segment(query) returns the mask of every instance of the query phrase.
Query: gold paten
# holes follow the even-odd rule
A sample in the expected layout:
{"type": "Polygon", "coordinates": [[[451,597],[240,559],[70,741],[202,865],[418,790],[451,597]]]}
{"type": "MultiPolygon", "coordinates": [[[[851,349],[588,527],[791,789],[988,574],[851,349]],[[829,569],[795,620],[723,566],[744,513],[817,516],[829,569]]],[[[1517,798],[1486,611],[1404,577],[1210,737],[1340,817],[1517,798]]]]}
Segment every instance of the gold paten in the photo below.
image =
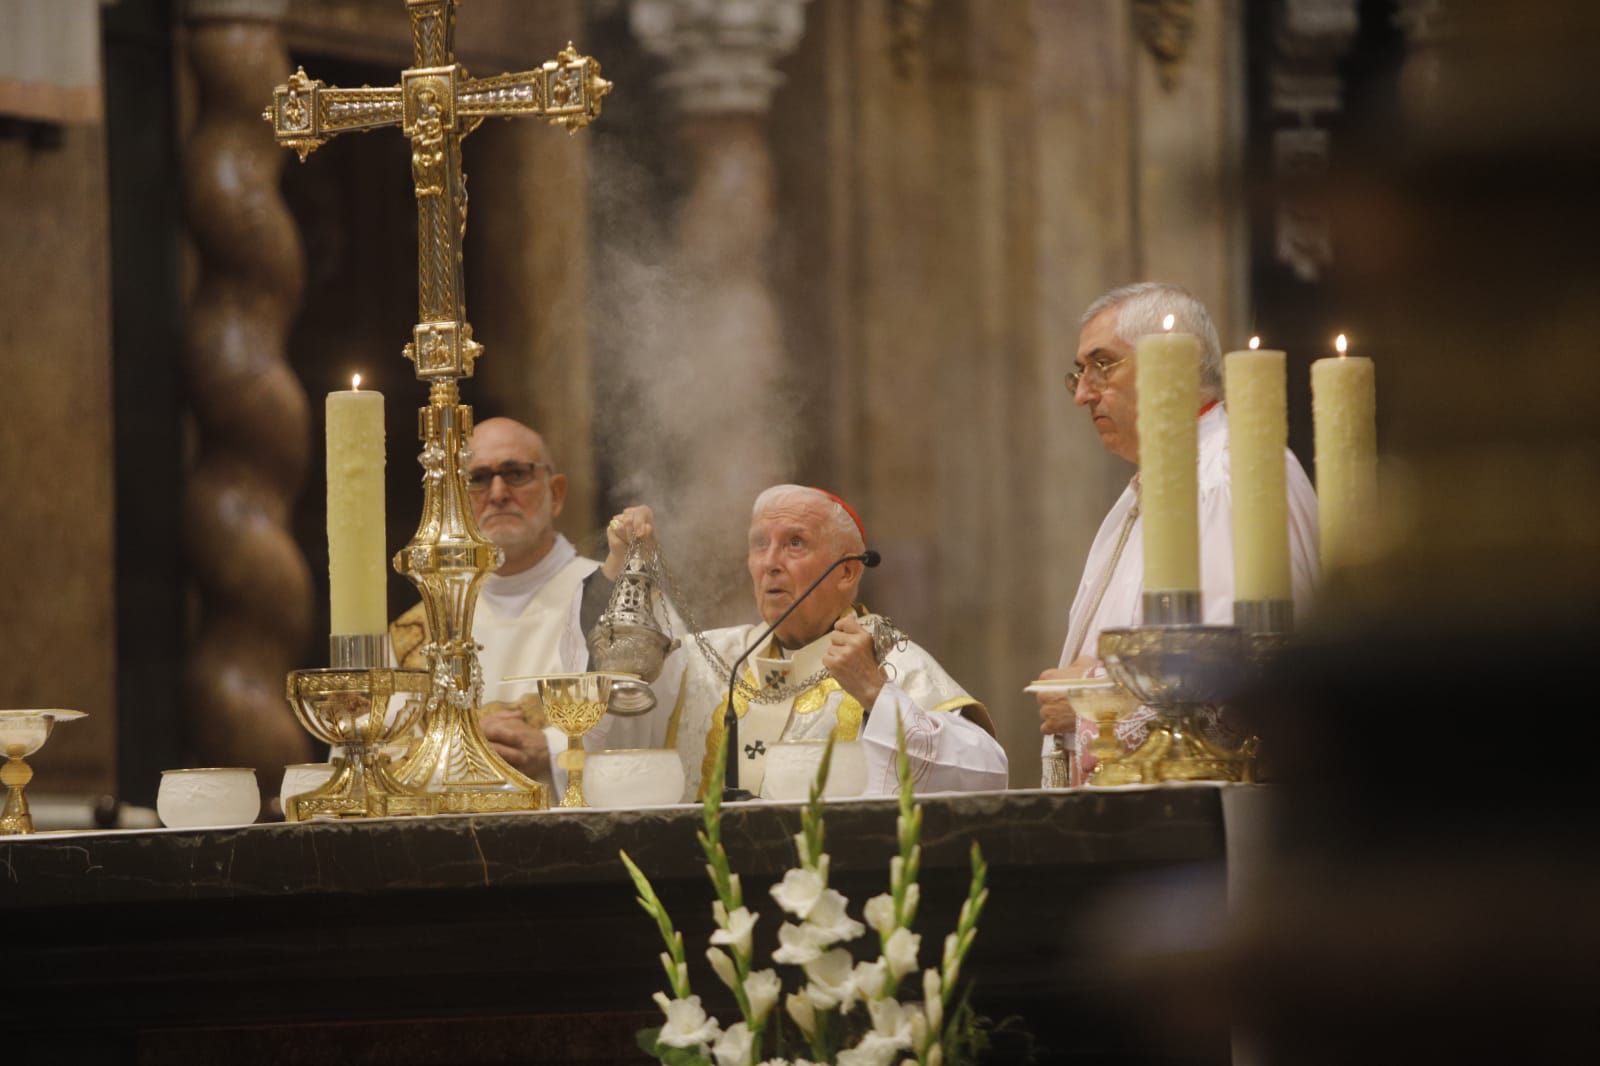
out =
{"type": "Polygon", "coordinates": [[[353,817],[433,814],[439,798],[399,781],[390,770],[383,746],[410,731],[422,714],[432,688],[430,675],[424,670],[387,668],[295,670],[288,675],[287,698],[304,728],[320,740],[335,746],[334,771],[328,780],[315,789],[291,798],[283,813],[290,822],[320,816],[353,817]]]}
{"type": "Polygon", "coordinates": [[[597,117],[611,84],[601,77],[599,64],[569,46],[536,70],[472,79],[453,54],[455,0],[405,0],[413,31],[415,65],[402,73],[399,87],[347,89],[326,86],[298,71],[276,90],[264,115],[280,144],[305,156],[340,133],[398,125],[412,144],[411,167],[418,212],[419,319],[404,353],[420,379],[429,383],[429,404],[419,414],[425,501],[417,533],[395,559],[395,568],[419,586],[431,641],[423,648],[431,676],[420,744],[393,770],[393,779],[408,790],[438,793],[438,811],[465,812],[543,809],[547,804],[544,788],[505,763],[484,738],[475,712],[481,701],[482,681],[470,624],[482,579],[500,565],[501,553],[480,532],[468,502],[465,480],[473,412],[459,398],[458,381],[471,375],[482,350],[465,318],[462,267],[467,197],[460,142],[488,117],[542,116],[574,133],[597,117]]]}
{"type": "Polygon", "coordinates": [[[7,789],[3,806],[0,810],[0,834],[20,835],[31,834],[35,831],[24,789],[32,779],[34,772],[25,759],[41,749],[51,734],[55,723],[85,717],[85,711],[53,709],[0,710],[0,752],[8,760],[0,770],[0,781],[7,789]]]}

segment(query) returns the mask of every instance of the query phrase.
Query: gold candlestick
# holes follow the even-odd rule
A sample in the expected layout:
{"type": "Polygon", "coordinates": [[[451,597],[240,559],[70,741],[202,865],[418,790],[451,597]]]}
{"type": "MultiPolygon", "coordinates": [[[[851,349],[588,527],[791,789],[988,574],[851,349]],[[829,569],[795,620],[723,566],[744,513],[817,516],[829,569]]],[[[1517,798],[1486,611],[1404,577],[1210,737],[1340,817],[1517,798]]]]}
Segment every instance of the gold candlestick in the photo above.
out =
{"type": "Polygon", "coordinates": [[[547,805],[543,787],[520,774],[495,753],[482,734],[476,713],[483,685],[470,626],[483,577],[500,565],[501,552],[480,533],[467,500],[465,477],[472,412],[459,398],[458,381],[470,376],[482,349],[465,317],[461,267],[467,203],[460,142],[487,117],[541,116],[573,132],[595,119],[612,85],[600,76],[599,64],[569,46],[537,69],[478,79],[470,78],[452,53],[456,0],[404,0],[412,23],[415,64],[402,73],[400,86],[352,89],[325,86],[299,70],[275,90],[265,115],[279,143],[305,156],[340,133],[398,125],[412,145],[411,167],[418,212],[419,318],[405,352],[419,379],[430,383],[429,403],[420,414],[425,503],[416,535],[395,558],[396,569],[417,584],[429,624],[430,643],[423,648],[432,672],[422,742],[394,773],[404,786],[438,793],[440,811],[537,810],[547,805]]]}

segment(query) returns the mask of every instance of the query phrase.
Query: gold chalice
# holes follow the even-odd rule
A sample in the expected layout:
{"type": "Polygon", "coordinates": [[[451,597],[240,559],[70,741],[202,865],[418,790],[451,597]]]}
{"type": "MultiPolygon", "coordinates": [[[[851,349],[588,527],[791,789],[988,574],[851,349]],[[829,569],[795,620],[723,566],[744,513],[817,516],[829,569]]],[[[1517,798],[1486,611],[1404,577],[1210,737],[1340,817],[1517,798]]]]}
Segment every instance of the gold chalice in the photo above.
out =
{"type": "Polygon", "coordinates": [[[335,667],[292,671],[287,678],[287,698],[302,726],[315,737],[343,750],[331,760],[335,770],[323,785],[291,798],[284,811],[286,819],[296,822],[316,815],[351,817],[427,814],[435,812],[435,796],[402,784],[389,769],[389,759],[381,748],[409,731],[424,711],[431,688],[431,674],[425,669],[335,667]]]}
{"type": "Polygon", "coordinates": [[[1107,677],[1070,679],[1062,687],[1078,717],[1096,724],[1097,732],[1090,751],[1098,764],[1084,782],[1087,786],[1103,787],[1142,783],[1145,777],[1141,766],[1128,758],[1116,734],[1116,722],[1139,707],[1138,701],[1115,681],[1107,677]]]}
{"type": "Polygon", "coordinates": [[[613,682],[627,675],[600,672],[543,675],[537,678],[538,690],[547,720],[567,735],[568,747],[559,757],[558,764],[568,773],[568,784],[559,806],[570,808],[587,806],[580,787],[585,754],[582,744],[582,737],[597,724],[606,712],[613,682]]]}
{"type": "Polygon", "coordinates": [[[34,829],[24,790],[33,777],[33,770],[25,760],[42,748],[50,735],[56,722],[74,720],[85,716],[85,712],[60,709],[29,709],[25,710],[0,710],[0,751],[8,760],[0,770],[0,781],[7,789],[3,807],[0,811],[0,834],[32,834],[34,829]]]}

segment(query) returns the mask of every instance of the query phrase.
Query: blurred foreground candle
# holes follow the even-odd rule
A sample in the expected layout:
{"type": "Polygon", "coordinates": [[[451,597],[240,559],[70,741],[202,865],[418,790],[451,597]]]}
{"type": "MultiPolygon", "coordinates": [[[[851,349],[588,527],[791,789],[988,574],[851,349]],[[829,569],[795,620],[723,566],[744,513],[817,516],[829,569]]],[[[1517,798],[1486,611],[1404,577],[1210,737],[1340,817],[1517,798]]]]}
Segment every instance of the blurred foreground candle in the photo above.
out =
{"type": "Polygon", "coordinates": [[[351,390],[329,393],[326,402],[327,494],[331,631],[334,636],[382,634],[387,631],[384,484],[385,448],[383,395],[374,391],[359,392],[360,376],[354,376],[351,390]]]}
{"type": "Polygon", "coordinates": [[[1191,334],[1172,332],[1141,337],[1136,344],[1136,383],[1144,563],[1144,595],[1178,592],[1197,592],[1200,588],[1200,562],[1198,524],[1198,476],[1199,340],[1191,334]]]}
{"type": "Polygon", "coordinates": [[[1373,517],[1376,505],[1375,369],[1371,358],[1347,356],[1347,339],[1341,333],[1335,341],[1339,356],[1314,361],[1311,370],[1321,562],[1325,572],[1348,560],[1365,524],[1373,517]]]}
{"type": "Polygon", "coordinates": [[[1236,601],[1288,601],[1292,598],[1288,532],[1285,454],[1287,445],[1286,387],[1285,353],[1273,350],[1240,350],[1225,355],[1225,385],[1229,432],[1229,458],[1236,601]]]}

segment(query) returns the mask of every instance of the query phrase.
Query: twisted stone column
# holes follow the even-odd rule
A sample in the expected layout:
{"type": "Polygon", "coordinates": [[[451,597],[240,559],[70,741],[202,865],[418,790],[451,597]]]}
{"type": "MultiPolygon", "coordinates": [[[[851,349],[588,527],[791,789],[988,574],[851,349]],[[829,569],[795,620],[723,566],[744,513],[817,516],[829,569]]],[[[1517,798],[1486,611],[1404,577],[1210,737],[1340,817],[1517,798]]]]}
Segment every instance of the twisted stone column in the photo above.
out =
{"type": "Polygon", "coordinates": [[[186,316],[184,370],[198,437],[197,455],[184,498],[184,545],[201,604],[186,677],[187,746],[205,764],[253,766],[264,771],[309,758],[310,744],[284,699],[285,674],[305,658],[311,630],[312,588],[308,567],[289,529],[293,506],[304,480],[309,457],[310,423],[306,395],[286,360],[285,343],[304,283],[303,254],[293,220],[278,192],[278,177],[286,158],[259,117],[265,99],[291,65],[273,16],[282,14],[283,2],[234,2],[188,4],[188,57],[194,79],[197,116],[182,163],[187,219],[198,260],[197,282],[186,316]]]}
{"type": "Polygon", "coordinates": [[[685,443],[682,450],[648,446],[629,448],[645,483],[657,490],[666,507],[675,558],[706,579],[701,586],[716,613],[743,618],[749,611],[748,584],[741,563],[751,501],[762,487],[792,477],[795,423],[779,314],[770,275],[775,180],[766,119],[772,93],[783,79],[773,65],[796,46],[804,29],[804,0],[759,0],[737,4],[706,4],[693,0],[635,0],[631,27],[647,49],[665,59],[668,69],[659,82],[670,98],[689,191],[678,216],[671,259],[680,303],[667,328],[652,336],[639,396],[657,407],[643,425],[663,428],[662,439],[685,443]]]}

